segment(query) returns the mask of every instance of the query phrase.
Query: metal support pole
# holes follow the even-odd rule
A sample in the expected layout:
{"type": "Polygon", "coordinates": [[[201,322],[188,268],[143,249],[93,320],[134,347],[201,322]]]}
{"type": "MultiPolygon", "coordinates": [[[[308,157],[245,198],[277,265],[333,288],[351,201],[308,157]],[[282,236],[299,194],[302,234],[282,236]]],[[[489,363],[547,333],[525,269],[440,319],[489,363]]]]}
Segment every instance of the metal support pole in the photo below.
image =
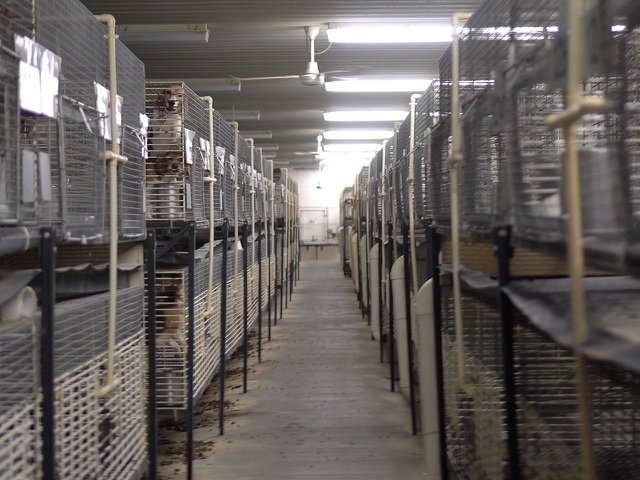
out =
{"type": "Polygon", "coordinates": [[[258,269],[258,362],[262,363],[262,315],[263,305],[262,303],[263,289],[262,248],[262,218],[258,223],[257,241],[258,269]]]}
{"type": "Polygon", "coordinates": [[[414,372],[412,331],[411,294],[411,277],[412,279],[411,269],[415,267],[411,265],[409,253],[410,249],[409,231],[407,223],[403,221],[402,228],[403,241],[405,250],[403,258],[405,273],[405,294],[406,318],[407,340],[407,346],[409,369],[409,385],[412,435],[417,435],[416,401],[415,398],[415,383],[414,372]]]}
{"type": "Polygon", "coordinates": [[[188,340],[187,374],[188,378],[187,399],[186,425],[187,433],[186,459],[187,463],[187,480],[193,480],[193,458],[194,440],[193,436],[194,422],[194,379],[195,339],[195,259],[196,237],[196,228],[194,222],[189,222],[188,235],[188,315],[188,340]]]}
{"type": "Polygon", "coordinates": [[[148,404],[147,408],[148,420],[149,477],[149,480],[157,480],[157,474],[158,426],[157,419],[156,351],[156,281],[156,237],[155,230],[148,230],[147,237],[144,245],[145,253],[145,264],[147,280],[147,316],[148,360],[148,404]]]}
{"type": "MultiPolygon", "coordinates": [[[[395,392],[395,363],[394,340],[394,302],[392,289],[389,287],[389,295],[388,304],[389,312],[389,353],[390,375],[391,391],[395,392]]],[[[393,253],[393,224],[389,222],[388,229],[388,236],[389,240],[388,251],[388,279],[390,276],[394,258],[393,253]]]]}
{"type": "Polygon", "coordinates": [[[242,227],[243,260],[243,393],[247,393],[248,373],[248,293],[248,224],[245,222],[242,227]]]}
{"type": "Polygon", "coordinates": [[[378,236],[379,234],[378,243],[379,247],[378,254],[378,307],[379,317],[378,321],[379,325],[379,345],[380,363],[383,363],[384,359],[383,325],[383,317],[384,319],[383,310],[384,306],[383,299],[383,290],[382,286],[383,284],[382,279],[385,272],[382,271],[383,265],[382,258],[383,260],[383,250],[385,247],[382,238],[382,222],[378,220],[377,224],[378,236]]]}
{"type": "Polygon", "coordinates": [[[444,377],[444,365],[442,339],[442,320],[440,271],[439,270],[440,260],[441,238],[434,226],[429,227],[430,240],[428,243],[430,251],[429,253],[431,260],[431,276],[433,283],[434,332],[436,364],[437,371],[436,376],[437,383],[438,413],[439,420],[440,452],[440,468],[442,480],[449,480],[448,467],[446,429],[444,377]]]}
{"type": "Polygon", "coordinates": [[[41,317],[40,340],[40,377],[42,392],[42,480],[56,480],[55,455],[56,450],[55,443],[55,394],[54,381],[55,377],[54,366],[54,339],[56,282],[55,277],[56,242],[55,231],[49,227],[41,229],[40,254],[41,278],[41,317]]]}
{"type": "Polygon", "coordinates": [[[278,234],[276,229],[273,236],[274,240],[274,252],[275,256],[274,267],[274,280],[275,284],[274,291],[274,326],[277,326],[278,318],[278,297],[279,293],[278,268],[278,234]]]}
{"type": "Polygon", "coordinates": [[[510,227],[500,227],[495,230],[495,241],[497,257],[500,289],[499,298],[499,309],[501,318],[503,366],[504,370],[505,404],[507,427],[510,480],[517,480],[521,479],[518,445],[517,410],[514,356],[514,326],[513,309],[509,298],[503,290],[510,282],[510,260],[512,256],[511,237],[510,227]]]}
{"type": "Polygon", "coordinates": [[[271,327],[272,327],[272,286],[271,249],[271,242],[270,227],[267,227],[267,231],[265,232],[265,236],[267,240],[267,251],[268,279],[268,294],[267,299],[268,321],[268,341],[271,341],[272,337],[271,327]]]}
{"type": "Polygon", "coordinates": [[[284,227],[282,230],[282,238],[280,243],[281,251],[280,260],[281,264],[280,269],[280,319],[282,319],[283,313],[283,305],[284,301],[283,297],[284,293],[284,286],[286,282],[284,267],[285,242],[286,240],[284,234],[284,227]]]}
{"type": "Polygon", "coordinates": [[[227,313],[228,278],[228,249],[229,227],[228,219],[225,219],[222,228],[222,268],[220,318],[220,352],[219,375],[220,388],[219,397],[219,431],[220,435],[224,435],[224,413],[225,391],[225,371],[226,349],[227,313]]]}

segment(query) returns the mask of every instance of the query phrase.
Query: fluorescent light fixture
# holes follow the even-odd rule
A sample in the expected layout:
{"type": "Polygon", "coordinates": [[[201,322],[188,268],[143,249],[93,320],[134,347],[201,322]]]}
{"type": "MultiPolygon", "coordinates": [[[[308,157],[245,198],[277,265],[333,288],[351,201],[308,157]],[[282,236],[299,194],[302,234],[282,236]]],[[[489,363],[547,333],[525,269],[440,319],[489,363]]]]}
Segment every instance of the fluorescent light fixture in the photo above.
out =
{"type": "Polygon", "coordinates": [[[263,144],[259,145],[257,144],[255,145],[257,148],[261,148],[263,152],[275,152],[279,151],[279,144],[263,144]]]}
{"type": "Polygon", "coordinates": [[[330,122],[392,122],[404,120],[408,114],[408,111],[396,110],[359,110],[355,111],[333,111],[324,113],[324,120],[330,122]]]}
{"type": "Polygon", "coordinates": [[[325,83],[325,88],[327,92],[369,93],[373,92],[390,93],[397,92],[420,93],[426,91],[432,80],[422,79],[364,79],[362,80],[349,80],[329,82],[325,83]]]}
{"type": "Polygon", "coordinates": [[[392,130],[329,130],[324,132],[324,140],[385,140],[390,138],[394,135],[392,130]]]}
{"type": "Polygon", "coordinates": [[[354,144],[324,144],[324,152],[336,152],[367,153],[371,153],[378,152],[382,147],[382,143],[370,144],[369,143],[365,144],[356,143],[354,144]]]}
{"type": "Polygon", "coordinates": [[[261,114],[260,110],[224,110],[226,111],[219,110],[218,112],[227,120],[231,121],[254,120],[260,120],[261,114]]]}
{"type": "Polygon", "coordinates": [[[276,158],[277,154],[274,152],[266,152],[262,155],[264,159],[272,159],[272,160],[276,158]]]}
{"type": "Polygon", "coordinates": [[[241,132],[244,137],[248,138],[252,138],[255,140],[266,140],[271,139],[273,135],[271,131],[267,130],[259,131],[254,131],[244,130],[241,132]]]}
{"type": "Polygon", "coordinates": [[[444,23],[401,22],[385,22],[381,23],[362,23],[340,24],[330,24],[327,33],[328,38],[331,43],[360,43],[371,44],[394,43],[447,43],[452,40],[453,30],[452,26],[444,23]]]}
{"type": "Polygon", "coordinates": [[[117,33],[123,42],[137,43],[158,42],[202,42],[207,43],[209,38],[210,33],[207,23],[200,24],[120,24],[116,26],[117,33]]]}
{"type": "Polygon", "coordinates": [[[164,78],[157,79],[149,79],[150,82],[160,82],[164,83],[177,82],[184,82],[199,93],[212,92],[241,92],[241,83],[239,80],[231,78],[190,78],[192,79],[177,78],[170,79],[164,78]]]}

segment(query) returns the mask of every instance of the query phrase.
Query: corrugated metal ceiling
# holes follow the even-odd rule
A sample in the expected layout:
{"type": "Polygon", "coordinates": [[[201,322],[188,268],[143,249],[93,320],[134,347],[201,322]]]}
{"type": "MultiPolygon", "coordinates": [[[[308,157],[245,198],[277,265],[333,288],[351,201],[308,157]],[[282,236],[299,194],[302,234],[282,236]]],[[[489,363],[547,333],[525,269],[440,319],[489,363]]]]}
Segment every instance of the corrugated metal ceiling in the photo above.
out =
{"type": "MultiPolygon", "coordinates": [[[[120,23],[209,23],[212,34],[208,44],[193,44],[159,43],[130,45],[133,51],[146,63],[148,78],[210,78],[266,76],[299,74],[304,71],[308,57],[303,27],[352,20],[428,19],[447,22],[454,11],[472,11],[481,0],[322,0],[156,0],[152,2],[140,0],[82,0],[95,13],[113,13],[120,23]]],[[[241,128],[248,130],[274,130],[272,142],[280,144],[279,159],[295,161],[302,164],[312,164],[314,155],[294,156],[295,151],[316,149],[316,133],[335,125],[325,124],[321,113],[332,108],[407,108],[408,94],[329,94],[321,87],[302,87],[296,79],[243,84],[241,93],[214,93],[217,108],[222,110],[241,109],[258,109],[263,113],[260,121],[240,122],[241,128]]],[[[358,69],[358,76],[378,77],[382,76],[436,78],[438,60],[446,44],[412,45],[353,45],[337,44],[317,59],[322,71],[358,69]]],[[[326,32],[321,32],[317,44],[318,52],[328,46],[326,32]]]]}

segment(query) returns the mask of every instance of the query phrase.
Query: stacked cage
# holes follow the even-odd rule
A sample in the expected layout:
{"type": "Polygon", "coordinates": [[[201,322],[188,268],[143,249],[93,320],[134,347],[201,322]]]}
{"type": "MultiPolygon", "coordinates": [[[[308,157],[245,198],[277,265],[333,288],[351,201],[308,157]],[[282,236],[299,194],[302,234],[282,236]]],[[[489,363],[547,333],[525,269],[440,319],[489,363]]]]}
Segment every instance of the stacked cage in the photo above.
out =
{"type": "Polygon", "coordinates": [[[0,418],[2,422],[0,429],[0,478],[26,480],[40,477],[40,440],[41,430],[39,412],[36,402],[38,386],[37,376],[38,344],[36,335],[39,319],[34,317],[10,320],[4,319],[0,328],[0,354],[2,358],[2,368],[0,368],[0,418]]]}
{"type": "Polygon", "coordinates": [[[425,220],[430,221],[432,217],[431,205],[428,200],[428,181],[430,174],[431,135],[433,129],[439,121],[439,82],[435,80],[421,96],[416,105],[414,134],[415,138],[414,161],[414,184],[413,188],[415,216],[416,220],[425,220]]]}
{"type": "Polygon", "coordinates": [[[462,347],[464,351],[464,365],[459,364],[460,339],[456,336],[452,290],[447,286],[442,293],[444,374],[447,427],[448,454],[453,470],[462,475],[468,475],[473,472],[480,478],[501,478],[506,474],[503,470],[506,464],[506,446],[504,442],[506,435],[503,384],[503,369],[501,343],[501,319],[493,298],[483,298],[464,293],[461,300],[464,323],[462,347]],[[459,375],[461,368],[466,370],[466,386],[460,387],[459,375]]]}
{"type": "Polygon", "coordinates": [[[229,219],[233,219],[233,204],[232,199],[229,195],[233,190],[233,177],[229,175],[229,169],[228,165],[231,155],[233,155],[233,131],[223,117],[216,111],[214,111],[214,129],[213,164],[214,178],[216,179],[214,205],[216,223],[221,223],[225,218],[229,219]]]}
{"type": "Polygon", "coordinates": [[[106,345],[108,318],[108,294],[101,294],[59,303],[56,308],[55,352],[56,429],[57,471],[61,478],[134,478],[140,475],[142,463],[146,457],[146,432],[145,369],[140,366],[145,364],[144,339],[141,331],[144,293],[140,286],[120,289],[117,302],[117,317],[115,363],[115,376],[119,380],[106,396],[100,396],[97,391],[105,383],[106,345]]]}
{"type": "Polygon", "coordinates": [[[410,157],[411,117],[407,116],[400,126],[397,133],[395,141],[397,150],[396,177],[395,193],[398,211],[397,212],[398,217],[403,222],[408,222],[409,212],[409,196],[413,194],[409,190],[409,185],[406,179],[409,177],[410,157]]]}
{"type": "Polygon", "coordinates": [[[283,173],[280,169],[276,169],[274,172],[275,193],[274,197],[275,207],[275,221],[284,219],[285,215],[285,195],[286,187],[284,183],[284,178],[283,173]]]}
{"type": "Polygon", "coordinates": [[[362,222],[366,219],[368,203],[369,193],[369,166],[364,166],[360,172],[358,176],[358,197],[357,201],[358,205],[358,214],[362,222]]]}
{"type": "MultiPolygon", "coordinates": [[[[188,291],[189,287],[188,266],[187,267],[162,268],[157,271],[155,288],[156,292],[157,349],[156,351],[158,408],[166,410],[182,410],[186,408],[188,397],[188,380],[187,375],[189,324],[188,291]]],[[[208,269],[209,261],[202,260],[195,263],[194,330],[194,373],[193,384],[194,398],[199,398],[213,376],[219,359],[219,314],[215,314],[219,300],[219,288],[214,288],[212,295],[213,312],[207,312],[208,269]]],[[[220,263],[221,256],[216,255],[213,265],[220,263]]]]}
{"type": "Polygon", "coordinates": [[[251,165],[252,163],[253,150],[249,142],[241,136],[239,138],[239,149],[240,153],[239,160],[239,179],[238,183],[239,189],[239,196],[241,199],[239,206],[239,220],[250,223],[252,220],[251,216],[252,210],[252,202],[253,198],[251,193],[252,187],[252,176],[253,174],[251,165]]]}
{"type": "Polygon", "coordinates": [[[198,227],[204,228],[208,223],[204,203],[204,184],[205,168],[209,166],[209,125],[207,104],[182,82],[147,82],[145,100],[147,116],[149,117],[149,134],[148,157],[146,163],[146,182],[147,220],[154,222],[161,226],[179,225],[188,221],[195,221],[198,227]]]}

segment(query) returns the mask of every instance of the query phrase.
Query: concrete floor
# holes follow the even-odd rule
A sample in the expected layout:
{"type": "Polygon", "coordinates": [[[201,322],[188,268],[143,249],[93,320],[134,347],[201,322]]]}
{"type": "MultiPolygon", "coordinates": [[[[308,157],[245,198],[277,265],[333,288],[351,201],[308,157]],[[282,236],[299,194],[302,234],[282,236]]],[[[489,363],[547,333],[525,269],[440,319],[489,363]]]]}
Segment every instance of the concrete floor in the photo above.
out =
{"type": "MultiPolygon", "coordinates": [[[[257,365],[253,357],[248,394],[240,393],[238,376],[231,377],[228,397],[231,405],[224,437],[218,436],[214,423],[196,430],[196,441],[213,446],[195,461],[196,479],[235,480],[267,479],[280,480],[389,480],[394,479],[411,480],[425,478],[419,439],[411,436],[408,406],[401,394],[389,392],[388,366],[378,363],[378,345],[371,340],[369,330],[358,309],[351,280],[344,278],[337,261],[309,261],[302,264],[301,280],[294,291],[293,300],[273,331],[273,340],[265,345],[262,364],[257,365]]],[[[171,469],[169,465],[162,478],[181,478],[182,468],[171,469]]]]}

